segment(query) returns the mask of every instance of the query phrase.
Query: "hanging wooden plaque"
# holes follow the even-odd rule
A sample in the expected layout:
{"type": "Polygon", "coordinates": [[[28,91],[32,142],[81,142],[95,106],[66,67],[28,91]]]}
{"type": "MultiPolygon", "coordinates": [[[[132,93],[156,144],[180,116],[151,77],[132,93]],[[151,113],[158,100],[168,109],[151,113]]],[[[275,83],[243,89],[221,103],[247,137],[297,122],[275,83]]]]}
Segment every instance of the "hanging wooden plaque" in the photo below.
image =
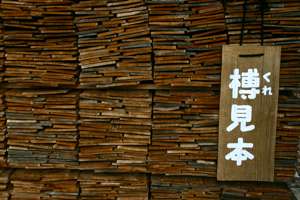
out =
{"type": "Polygon", "coordinates": [[[279,86],[280,52],[282,48],[271,46],[245,45],[241,46],[237,45],[223,45],[222,64],[221,93],[220,102],[219,125],[219,141],[217,178],[221,181],[237,180],[242,181],[273,181],[274,173],[274,155],[276,132],[276,124],[279,86]]]}

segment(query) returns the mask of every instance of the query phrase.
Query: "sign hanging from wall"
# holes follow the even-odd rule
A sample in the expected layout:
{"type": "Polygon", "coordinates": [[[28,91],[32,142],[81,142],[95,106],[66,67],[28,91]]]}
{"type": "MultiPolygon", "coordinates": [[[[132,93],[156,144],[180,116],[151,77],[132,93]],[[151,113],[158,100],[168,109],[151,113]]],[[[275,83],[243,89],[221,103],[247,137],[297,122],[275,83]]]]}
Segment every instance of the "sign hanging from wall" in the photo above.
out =
{"type": "Polygon", "coordinates": [[[279,76],[281,48],[272,46],[244,45],[242,46],[236,45],[223,45],[222,64],[221,91],[220,104],[219,131],[218,170],[217,174],[218,180],[223,181],[237,180],[244,181],[273,181],[274,173],[274,158],[276,131],[276,124],[279,86],[279,76]]]}

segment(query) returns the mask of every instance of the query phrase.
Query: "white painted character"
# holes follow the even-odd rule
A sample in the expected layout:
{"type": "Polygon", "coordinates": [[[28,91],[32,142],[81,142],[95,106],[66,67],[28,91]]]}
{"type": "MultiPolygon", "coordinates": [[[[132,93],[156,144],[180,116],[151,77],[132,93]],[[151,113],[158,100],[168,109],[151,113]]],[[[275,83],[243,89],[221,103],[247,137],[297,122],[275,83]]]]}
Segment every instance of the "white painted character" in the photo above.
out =
{"type": "Polygon", "coordinates": [[[235,68],[232,75],[231,73],[230,75],[230,79],[232,80],[229,85],[229,88],[232,89],[232,98],[235,99],[238,97],[238,92],[239,88],[241,85],[240,81],[241,75],[240,77],[239,69],[237,68],[235,68]]]}
{"type": "Polygon", "coordinates": [[[259,88],[260,86],[260,81],[259,74],[257,68],[252,68],[254,69],[248,69],[248,71],[246,72],[242,72],[241,81],[241,85],[242,89],[240,89],[239,94],[241,94],[241,98],[243,99],[247,99],[247,98],[251,99],[255,99],[257,94],[261,93],[260,92],[259,88]]]}
{"type": "Polygon", "coordinates": [[[262,89],[262,94],[266,96],[266,95],[270,95],[271,97],[272,93],[272,88],[271,87],[267,87],[266,84],[262,89]]]}
{"type": "MultiPolygon", "coordinates": [[[[270,95],[271,97],[272,93],[272,89],[271,87],[267,87],[265,84],[264,87],[262,89],[262,94],[266,96],[266,95],[270,95]]],[[[267,82],[270,83],[270,79],[269,77],[271,76],[271,72],[268,72],[263,75],[263,79],[267,82]]]]}
{"type": "Polygon", "coordinates": [[[229,132],[230,132],[238,126],[240,125],[240,130],[241,132],[245,132],[252,131],[255,127],[255,125],[247,125],[248,122],[251,122],[252,118],[252,106],[248,105],[239,105],[233,104],[231,108],[231,119],[232,123],[225,129],[229,132]]]}
{"type": "Polygon", "coordinates": [[[243,161],[245,161],[249,159],[252,160],[254,159],[254,155],[249,152],[243,148],[253,148],[253,143],[244,143],[244,142],[243,138],[238,138],[238,142],[236,143],[229,143],[227,144],[227,148],[233,149],[231,152],[225,155],[225,159],[228,160],[236,161],[236,164],[237,166],[241,166],[243,161]]]}

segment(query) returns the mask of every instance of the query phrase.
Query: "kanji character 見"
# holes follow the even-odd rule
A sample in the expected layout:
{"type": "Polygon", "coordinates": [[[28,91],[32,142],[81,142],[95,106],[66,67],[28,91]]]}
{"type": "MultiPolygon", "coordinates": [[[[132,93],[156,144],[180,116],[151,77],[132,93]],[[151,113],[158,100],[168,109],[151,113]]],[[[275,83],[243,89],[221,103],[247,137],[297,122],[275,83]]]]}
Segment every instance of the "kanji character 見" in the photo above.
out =
{"type": "Polygon", "coordinates": [[[231,119],[232,123],[225,129],[229,132],[230,132],[238,126],[240,125],[240,130],[241,132],[245,132],[252,131],[255,127],[255,125],[247,125],[248,122],[251,122],[252,118],[252,106],[248,105],[239,105],[233,104],[231,108],[231,119]]]}

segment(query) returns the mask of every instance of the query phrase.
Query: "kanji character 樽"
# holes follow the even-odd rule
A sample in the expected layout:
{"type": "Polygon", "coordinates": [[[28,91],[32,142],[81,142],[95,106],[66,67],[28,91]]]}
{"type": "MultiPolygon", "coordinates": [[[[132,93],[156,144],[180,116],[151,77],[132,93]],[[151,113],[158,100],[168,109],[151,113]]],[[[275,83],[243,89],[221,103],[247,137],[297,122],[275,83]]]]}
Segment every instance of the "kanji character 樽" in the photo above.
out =
{"type": "Polygon", "coordinates": [[[231,73],[230,75],[230,79],[232,80],[229,85],[229,88],[232,89],[232,98],[236,99],[238,96],[238,90],[241,85],[240,81],[241,75],[240,77],[239,69],[237,68],[235,68],[232,75],[231,73]]]}
{"type": "Polygon", "coordinates": [[[243,99],[247,99],[247,98],[251,99],[255,99],[257,94],[259,94],[260,90],[258,89],[260,85],[260,81],[259,74],[257,68],[253,68],[255,69],[248,69],[248,71],[246,72],[242,72],[241,80],[241,85],[242,89],[240,89],[239,93],[241,94],[241,98],[243,99]]]}
{"type": "Polygon", "coordinates": [[[251,125],[247,126],[247,123],[252,121],[252,107],[249,105],[239,105],[233,104],[231,110],[231,119],[233,122],[225,129],[229,132],[230,132],[235,128],[240,125],[240,130],[243,132],[247,132],[253,130],[255,127],[255,125],[251,125]]]}
{"type": "Polygon", "coordinates": [[[266,96],[267,95],[272,95],[272,88],[271,87],[267,87],[266,84],[262,89],[262,94],[266,96]]]}
{"type": "Polygon", "coordinates": [[[236,143],[228,143],[226,148],[235,149],[229,153],[225,155],[225,159],[228,160],[236,161],[236,165],[239,166],[243,165],[242,164],[242,161],[245,161],[249,159],[252,160],[254,159],[254,155],[251,154],[251,153],[244,149],[242,148],[253,148],[253,143],[244,143],[243,138],[238,138],[238,142],[236,143]]]}

